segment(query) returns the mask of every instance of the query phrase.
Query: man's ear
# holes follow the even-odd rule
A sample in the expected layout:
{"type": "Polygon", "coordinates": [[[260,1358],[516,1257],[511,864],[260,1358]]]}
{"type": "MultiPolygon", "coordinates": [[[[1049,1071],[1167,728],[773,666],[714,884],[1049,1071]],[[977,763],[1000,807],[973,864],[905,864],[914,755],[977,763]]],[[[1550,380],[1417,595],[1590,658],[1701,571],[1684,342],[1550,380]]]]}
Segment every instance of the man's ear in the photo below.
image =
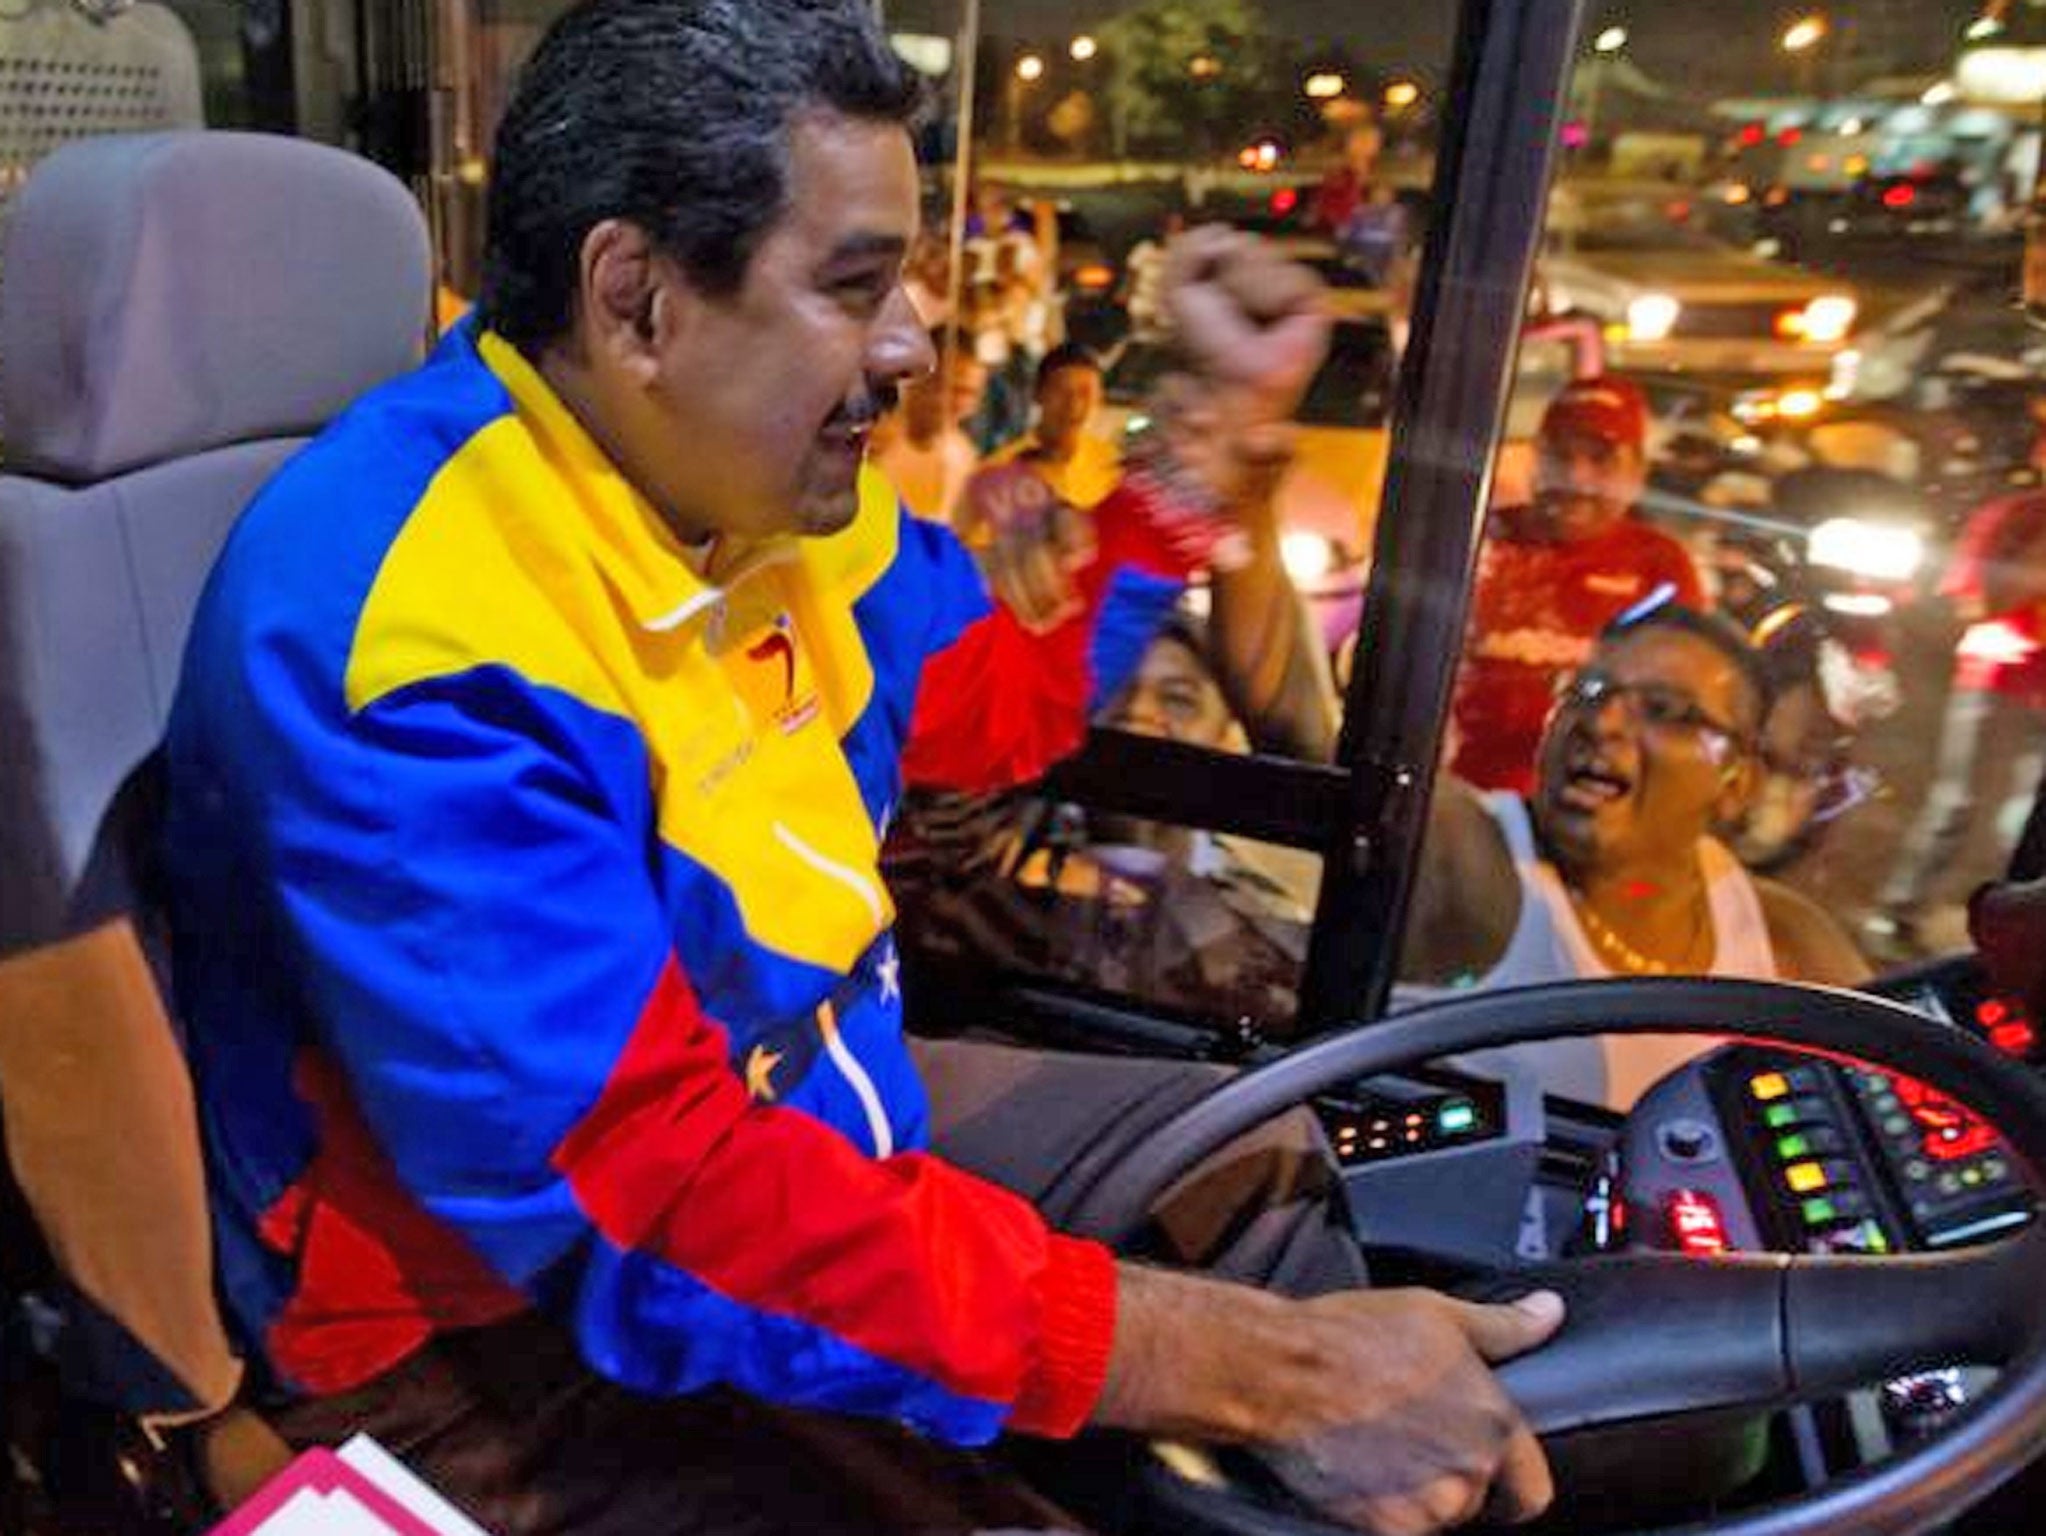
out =
{"type": "Polygon", "coordinates": [[[578,302],[585,346],[631,376],[649,383],[658,373],[667,330],[680,318],[672,312],[677,298],[673,268],[662,259],[643,228],[625,219],[607,219],[592,227],[583,241],[580,258],[578,302]]]}
{"type": "Polygon", "coordinates": [[[1748,750],[1727,762],[1719,770],[1718,794],[1714,804],[1714,821],[1721,829],[1738,829],[1752,808],[1762,783],[1764,771],[1759,755],[1748,750]]]}

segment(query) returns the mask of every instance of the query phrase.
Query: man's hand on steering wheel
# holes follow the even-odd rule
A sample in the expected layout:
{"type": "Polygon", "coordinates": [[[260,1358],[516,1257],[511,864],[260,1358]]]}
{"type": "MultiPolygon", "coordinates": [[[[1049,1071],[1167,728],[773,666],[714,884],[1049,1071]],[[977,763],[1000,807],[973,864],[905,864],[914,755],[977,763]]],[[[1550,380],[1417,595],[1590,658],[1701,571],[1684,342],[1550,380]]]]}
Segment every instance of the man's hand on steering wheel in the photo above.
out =
{"type": "Polygon", "coordinates": [[[1424,1536],[1484,1514],[1505,1522],[1529,1519],[1548,1506],[1553,1492],[1545,1455],[1487,1367],[1546,1341],[1563,1318],[1560,1301],[1546,1293],[1503,1306],[1477,1305],[1420,1290],[1352,1291],[1297,1301],[1211,1280],[1124,1265],[1115,1350],[1096,1421],[1106,1426],[1250,1445],[1294,1492],[1325,1514],[1376,1536],[1424,1536]]]}

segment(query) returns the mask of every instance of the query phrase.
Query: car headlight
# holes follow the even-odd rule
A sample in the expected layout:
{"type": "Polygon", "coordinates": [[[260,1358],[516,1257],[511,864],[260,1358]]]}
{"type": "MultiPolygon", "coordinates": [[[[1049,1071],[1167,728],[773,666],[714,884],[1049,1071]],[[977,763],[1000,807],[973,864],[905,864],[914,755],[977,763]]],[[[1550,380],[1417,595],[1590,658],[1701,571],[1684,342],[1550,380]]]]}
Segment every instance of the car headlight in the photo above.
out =
{"type": "Polygon", "coordinates": [[[1839,517],[1820,523],[1810,534],[1807,553],[1811,563],[1872,580],[1898,582],[1913,580],[1923,566],[1926,552],[1923,537],[1915,528],[1851,517],[1839,517]]]}
{"type": "Polygon", "coordinates": [[[1655,342],[1668,338],[1675,328],[1682,311],[1682,304],[1673,295],[1650,293],[1635,298],[1627,305],[1627,327],[1629,339],[1639,342],[1655,342]]]}
{"type": "Polygon", "coordinates": [[[1811,388],[1792,388],[1781,392],[1776,398],[1776,414],[1781,419],[1794,422],[1809,421],[1819,415],[1826,404],[1822,392],[1811,388]]]}
{"type": "Polygon", "coordinates": [[[1796,330],[1803,340],[1818,344],[1834,344],[1843,341],[1850,334],[1858,316],[1858,301],[1844,295],[1825,295],[1810,301],[1800,313],[1800,322],[1796,330]]]}
{"type": "Polygon", "coordinates": [[[1297,582],[1312,582],[1327,577],[1339,569],[1342,563],[1341,553],[1334,541],[1318,533],[1295,531],[1282,535],[1280,550],[1283,565],[1291,578],[1297,582]]]}

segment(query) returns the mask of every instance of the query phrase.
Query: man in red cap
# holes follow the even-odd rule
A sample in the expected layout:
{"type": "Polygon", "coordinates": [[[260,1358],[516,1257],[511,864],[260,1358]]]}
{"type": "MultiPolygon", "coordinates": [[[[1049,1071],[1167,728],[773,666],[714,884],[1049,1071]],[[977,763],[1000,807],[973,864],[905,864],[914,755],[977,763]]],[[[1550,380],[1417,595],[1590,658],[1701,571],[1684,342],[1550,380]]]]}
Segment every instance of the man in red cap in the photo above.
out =
{"type": "Polygon", "coordinates": [[[1625,380],[1603,377],[1574,381],[1549,405],[1538,434],[1533,503],[1495,510],[1481,553],[1465,656],[1453,703],[1454,773],[1477,788],[1531,793],[1538,744],[1559,683],[1588,659],[1598,634],[1615,618],[1659,591],[1690,608],[1703,607],[1703,591],[1695,568],[1681,544],[1633,515],[1646,481],[1646,403],[1639,389],[1625,380]]]}

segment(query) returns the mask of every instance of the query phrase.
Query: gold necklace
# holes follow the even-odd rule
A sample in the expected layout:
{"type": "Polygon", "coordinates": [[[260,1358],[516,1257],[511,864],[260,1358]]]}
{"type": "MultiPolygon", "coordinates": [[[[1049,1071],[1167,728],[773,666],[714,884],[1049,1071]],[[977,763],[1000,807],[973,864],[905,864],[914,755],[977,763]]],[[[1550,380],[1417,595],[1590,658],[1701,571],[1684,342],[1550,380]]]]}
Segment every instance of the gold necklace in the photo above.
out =
{"type": "MultiPolygon", "coordinates": [[[[1566,882],[1565,888],[1589,938],[1609,963],[1630,974],[1664,976],[1672,974],[1672,966],[1637,950],[1613,929],[1596,911],[1585,896],[1566,882]]],[[[1694,907],[1694,929],[1681,958],[1687,960],[1699,946],[1699,938],[1704,929],[1706,904],[1696,903],[1694,907]]]]}

